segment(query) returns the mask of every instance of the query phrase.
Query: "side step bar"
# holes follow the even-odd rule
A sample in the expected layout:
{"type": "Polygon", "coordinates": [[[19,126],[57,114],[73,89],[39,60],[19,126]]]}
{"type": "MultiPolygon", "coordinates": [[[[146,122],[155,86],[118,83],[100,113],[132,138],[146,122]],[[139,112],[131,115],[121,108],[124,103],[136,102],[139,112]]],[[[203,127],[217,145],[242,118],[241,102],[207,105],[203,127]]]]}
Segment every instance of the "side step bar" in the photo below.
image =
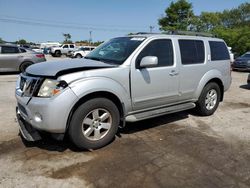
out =
{"type": "Polygon", "coordinates": [[[137,113],[130,115],[127,116],[126,119],[127,122],[134,122],[138,121],[155,117],[163,115],[177,112],[194,108],[196,106],[195,103],[183,103],[185,104],[180,104],[172,106],[162,108],[158,109],[156,109],[148,111],[137,113]]]}

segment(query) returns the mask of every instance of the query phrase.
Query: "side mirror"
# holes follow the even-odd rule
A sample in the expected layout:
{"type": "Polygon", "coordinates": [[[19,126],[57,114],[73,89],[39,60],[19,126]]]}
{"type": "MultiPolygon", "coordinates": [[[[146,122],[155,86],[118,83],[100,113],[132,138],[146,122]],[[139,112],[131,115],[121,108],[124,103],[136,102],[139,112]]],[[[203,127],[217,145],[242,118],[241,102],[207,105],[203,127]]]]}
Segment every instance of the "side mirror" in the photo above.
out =
{"type": "Polygon", "coordinates": [[[145,68],[156,67],[158,64],[158,57],[154,56],[145,56],[147,57],[143,57],[140,63],[140,68],[145,68]]]}

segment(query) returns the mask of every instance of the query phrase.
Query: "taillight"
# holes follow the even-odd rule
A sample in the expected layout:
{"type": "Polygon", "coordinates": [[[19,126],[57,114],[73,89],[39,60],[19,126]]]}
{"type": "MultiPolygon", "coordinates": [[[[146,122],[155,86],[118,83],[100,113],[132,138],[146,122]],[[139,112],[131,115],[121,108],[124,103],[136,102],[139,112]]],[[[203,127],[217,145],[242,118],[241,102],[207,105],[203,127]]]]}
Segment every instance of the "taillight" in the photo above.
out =
{"type": "Polygon", "coordinates": [[[45,57],[44,54],[36,54],[36,57],[40,58],[44,58],[45,57]]]}

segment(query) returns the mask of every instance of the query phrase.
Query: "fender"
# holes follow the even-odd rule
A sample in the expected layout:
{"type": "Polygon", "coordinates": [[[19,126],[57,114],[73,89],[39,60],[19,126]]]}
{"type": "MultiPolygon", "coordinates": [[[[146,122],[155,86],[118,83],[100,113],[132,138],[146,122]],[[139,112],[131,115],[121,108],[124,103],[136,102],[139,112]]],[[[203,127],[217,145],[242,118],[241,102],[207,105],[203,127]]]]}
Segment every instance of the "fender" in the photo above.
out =
{"type": "Polygon", "coordinates": [[[204,74],[199,83],[196,89],[194,97],[196,98],[194,99],[198,99],[203,89],[207,83],[211,80],[216,78],[220,80],[221,80],[222,84],[223,83],[223,79],[221,78],[223,78],[221,72],[215,69],[213,69],[209,71],[204,74]]]}
{"type": "Polygon", "coordinates": [[[79,80],[73,82],[69,85],[78,98],[80,99],[89,94],[96,92],[109,92],[117,96],[121,102],[124,106],[124,112],[126,115],[129,110],[130,112],[132,108],[131,103],[131,99],[129,93],[129,91],[118,82],[110,78],[104,77],[90,77],[92,78],[87,78],[79,80]]]}

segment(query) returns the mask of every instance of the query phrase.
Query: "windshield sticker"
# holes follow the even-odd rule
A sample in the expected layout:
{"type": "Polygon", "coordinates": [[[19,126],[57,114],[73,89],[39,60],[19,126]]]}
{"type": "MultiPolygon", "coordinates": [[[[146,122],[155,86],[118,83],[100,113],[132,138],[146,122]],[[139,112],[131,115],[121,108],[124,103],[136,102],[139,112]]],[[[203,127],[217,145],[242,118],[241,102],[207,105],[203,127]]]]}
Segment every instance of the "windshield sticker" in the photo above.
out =
{"type": "Polygon", "coordinates": [[[141,41],[145,40],[145,38],[133,37],[135,38],[131,38],[131,40],[136,41],[141,41]]]}

